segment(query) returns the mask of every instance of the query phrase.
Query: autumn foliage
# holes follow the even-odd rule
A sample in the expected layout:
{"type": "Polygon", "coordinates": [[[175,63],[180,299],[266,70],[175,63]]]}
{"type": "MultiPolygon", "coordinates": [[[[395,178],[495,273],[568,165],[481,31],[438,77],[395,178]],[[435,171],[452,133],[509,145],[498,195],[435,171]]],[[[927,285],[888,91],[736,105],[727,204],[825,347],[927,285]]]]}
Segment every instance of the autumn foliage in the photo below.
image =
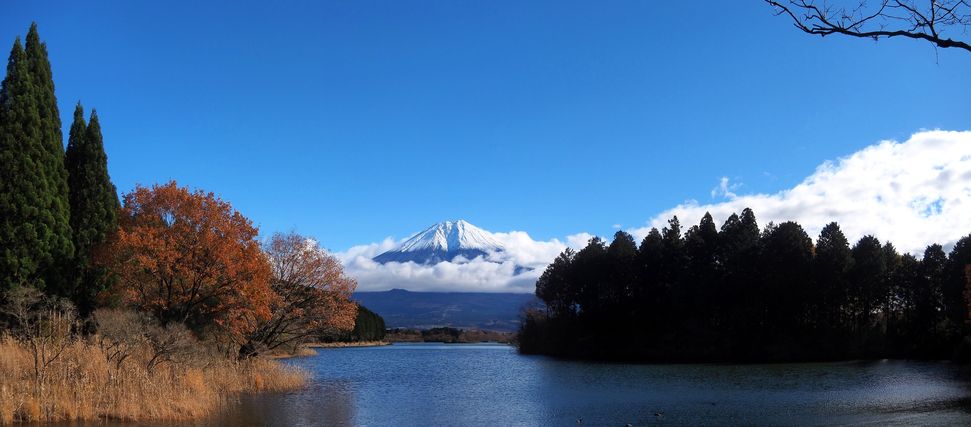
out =
{"type": "Polygon", "coordinates": [[[257,239],[258,231],[250,221],[214,194],[180,187],[174,182],[148,188],[139,186],[124,196],[124,206],[119,216],[119,231],[100,256],[117,281],[109,296],[150,314],[164,324],[174,322],[183,323],[201,336],[222,336],[239,343],[250,331],[253,319],[269,320],[276,296],[270,287],[270,266],[257,239]]]}
{"type": "Polygon", "coordinates": [[[251,334],[247,343],[241,348],[242,353],[254,354],[264,350],[272,350],[329,332],[348,331],[354,328],[358,307],[349,299],[357,283],[344,275],[340,262],[325,252],[315,241],[295,233],[282,234],[276,233],[264,247],[272,269],[271,288],[276,296],[271,303],[270,318],[251,317],[251,334]]]}

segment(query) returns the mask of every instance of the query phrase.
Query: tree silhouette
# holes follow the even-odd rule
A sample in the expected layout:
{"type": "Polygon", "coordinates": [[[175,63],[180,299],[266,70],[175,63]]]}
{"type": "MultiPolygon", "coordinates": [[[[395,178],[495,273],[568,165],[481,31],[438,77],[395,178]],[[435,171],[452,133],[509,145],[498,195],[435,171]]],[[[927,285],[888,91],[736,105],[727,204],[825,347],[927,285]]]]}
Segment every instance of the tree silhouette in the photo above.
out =
{"type": "Polygon", "coordinates": [[[651,228],[635,252],[632,236],[618,231],[609,246],[597,237],[576,254],[567,249],[549,265],[536,283],[536,295],[546,303],[546,310],[530,310],[523,314],[519,338],[521,352],[594,359],[682,361],[719,360],[771,361],[877,357],[947,358],[960,353],[969,330],[964,318],[971,292],[965,292],[971,270],[971,236],[959,241],[948,257],[939,244],[928,247],[921,260],[910,254],[899,255],[892,244],[867,235],[851,247],[837,223],[825,225],[815,245],[800,225],[792,221],[767,225],[761,234],[753,211],[746,209],[739,215],[731,215],[717,232],[709,214],[682,236],[679,219],[672,218],[662,232],[651,228]]]}
{"type": "Polygon", "coordinates": [[[876,40],[884,38],[906,38],[926,41],[940,48],[954,48],[971,52],[971,46],[967,42],[950,38],[956,32],[964,35],[966,28],[971,22],[971,4],[966,0],[865,0],[838,2],[831,2],[807,0],[764,0],[775,9],[777,15],[785,15],[791,18],[795,27],[808,34],[824,36],[835,34],[876,40]]]}

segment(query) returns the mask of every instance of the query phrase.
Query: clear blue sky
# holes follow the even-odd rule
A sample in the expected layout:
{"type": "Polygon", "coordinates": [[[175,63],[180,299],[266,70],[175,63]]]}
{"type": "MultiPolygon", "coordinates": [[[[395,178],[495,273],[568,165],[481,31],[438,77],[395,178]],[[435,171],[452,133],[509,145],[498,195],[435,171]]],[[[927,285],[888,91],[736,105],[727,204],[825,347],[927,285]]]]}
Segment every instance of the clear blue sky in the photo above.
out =
{"type": "Polygon", "coordinates": [[[824,160],[848,154],[884,138],[903,139],[922,128],[971,129],[971,55],[911,41],[816,38],[801,33],[759,1],[732,2],[554,1],[392,1],[312,2],[6,2],[0,6],[0,40],[9,44],[35,20],[49,49],[65,131],[75,102],[99,109],[112,178],[121,191],[169,179],[219,193],[267,232],[296,229],[337,250],[411,232],[443,219],[462,218],[491,231],[525,230],[539,240],[583,231],[608,235],[613,224],[632,227],[689,198],[705,202],[723,175],[743,184],[738,193],[773,192],[796,184],[824,160]]]}

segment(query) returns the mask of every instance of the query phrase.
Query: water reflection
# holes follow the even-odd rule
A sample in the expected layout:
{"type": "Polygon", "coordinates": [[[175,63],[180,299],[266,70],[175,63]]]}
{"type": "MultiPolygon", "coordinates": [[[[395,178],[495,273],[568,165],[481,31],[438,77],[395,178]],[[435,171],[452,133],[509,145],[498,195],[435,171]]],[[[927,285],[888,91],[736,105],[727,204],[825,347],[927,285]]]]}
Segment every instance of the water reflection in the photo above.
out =
{"type": "Polygon", "coordinates": [[[298,393],[256,394],[242,396],[222,414],[210,424],[241,426],[285,425],[290,426],[333,425],[354,425],[355,411],[355,400],[352,384],[345,381],[332,381],[320,380],[313,383],[306,389],[298,393]]]}
{"type": "Polygon", "coordinates": [[[346,426],[425,425],[463,426],[468,425],[574,425],[580,416],[586,425],[740,424],[809,425],[856,424],[891,425],[971,425],[971,381],[966,368],[945,363],[896,361],[755,365],[632,365],[584,363],[518,355],[513,347],[494,345],[405,344],[383,347],[321,350],[317,356],[287,360],[312,372],[313,382],[307,389],[292,393],[242,396],[221,415],[194,425],[346,426]]]}

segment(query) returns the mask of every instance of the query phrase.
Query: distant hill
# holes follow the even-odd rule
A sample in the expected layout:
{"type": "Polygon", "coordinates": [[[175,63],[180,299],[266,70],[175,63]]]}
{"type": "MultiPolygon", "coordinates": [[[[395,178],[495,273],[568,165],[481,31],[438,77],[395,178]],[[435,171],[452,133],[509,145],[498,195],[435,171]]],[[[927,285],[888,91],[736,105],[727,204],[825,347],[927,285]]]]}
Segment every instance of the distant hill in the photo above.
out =
{"type": "Polygon", "coordinates": [[[424,329],[447,326],[458,328],[512,332],[518,329],[520,312],[526,306],[540,307],[541,303],[533,294],[511,293],[436,292],[414,292],[398,289],[388,291],[378,292],[358,292],[353,295],[353,299],[383,317],[388,328],[417,328],[424,329]]]}

